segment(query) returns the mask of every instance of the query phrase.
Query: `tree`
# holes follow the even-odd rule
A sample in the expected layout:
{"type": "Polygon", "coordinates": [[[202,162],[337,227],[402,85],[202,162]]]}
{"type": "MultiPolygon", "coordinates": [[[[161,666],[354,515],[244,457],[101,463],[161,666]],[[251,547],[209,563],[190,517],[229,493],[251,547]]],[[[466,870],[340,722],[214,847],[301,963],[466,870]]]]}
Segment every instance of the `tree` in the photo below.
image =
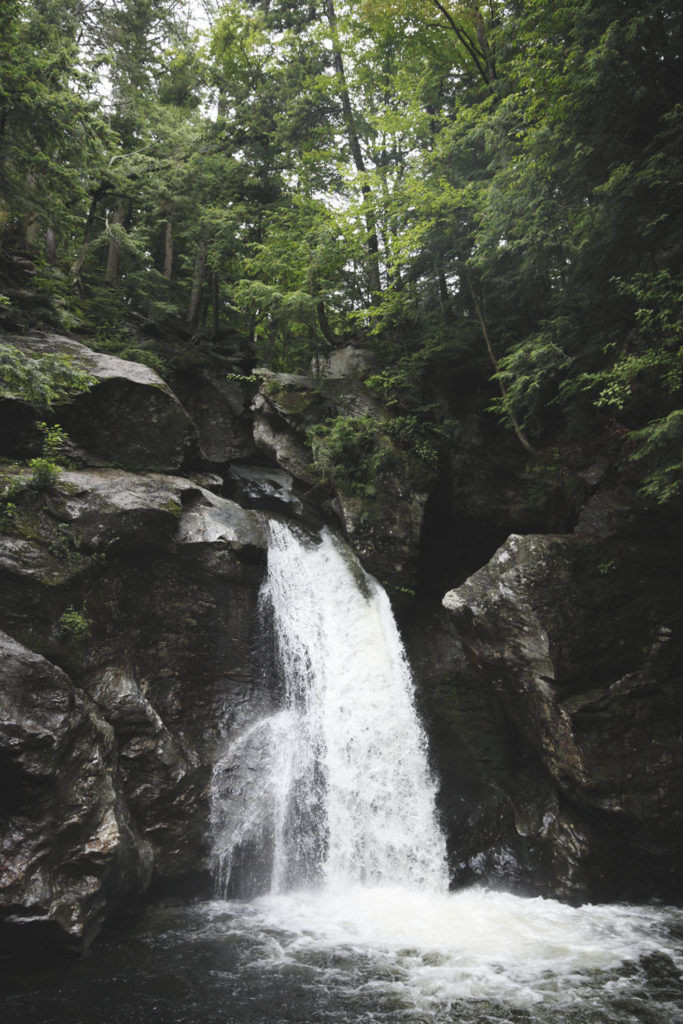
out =
{"type": "Polygon", "coordinates": [[[10,0],[3,10],[3,37],[0,46],[0,187],[2,191],[2,214],[0,238],[4,247],[20,246],[56,260],[58,246],[69,249],[92,168],[100,162],[108,130],[97,114],[92,77],[79,59],[78,39],[80,4],[74,0],[10,0]]]}

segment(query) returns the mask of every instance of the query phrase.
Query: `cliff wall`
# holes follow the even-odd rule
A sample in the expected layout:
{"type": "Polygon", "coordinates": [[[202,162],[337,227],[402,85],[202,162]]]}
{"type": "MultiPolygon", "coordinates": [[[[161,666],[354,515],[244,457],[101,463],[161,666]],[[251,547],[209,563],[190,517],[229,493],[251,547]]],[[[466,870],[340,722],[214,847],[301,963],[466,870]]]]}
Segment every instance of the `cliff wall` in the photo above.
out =
{"type": "Polygon", "coordinates": [[[25,461],[42,453],[37,411],[18,398],[1,402],[3,498],[0,539],[0,621],[3,675],[0,697],[3,844],[0,865],[0,936],[6,947],[85,948],[107,916],[153,887],[210,891],[209,789],[216,752],[264,693],[256,608],[265,562],[264,517],[282,514],[312,528],[327,520],[347,535],[368,570],[390,589],[415,670],[420,708],[428,726],[454,885],[483,881],[575,900],[678,895],[683,810],[680,745],[681,543],[675,521],[644,503],[610,464],[609,452],[584,454],[554,489],[531,482],[509,441],[486,421],[464,417],[457,442],[439,467],[417,467],[396,448],[386,453],[370,488],[324,480],[312,460],[310,427],[330,416],[382,417],[357,377],[364,361],[356,351],[320,376],[259,374],[242,383],[207,369],[185,384],[182,401],[153,371],[51,334],[5,338],[26,353],[64,352],[92,375],[92,387],[51,413],[69,433],[64,469],[43,480],[25,461]]]}

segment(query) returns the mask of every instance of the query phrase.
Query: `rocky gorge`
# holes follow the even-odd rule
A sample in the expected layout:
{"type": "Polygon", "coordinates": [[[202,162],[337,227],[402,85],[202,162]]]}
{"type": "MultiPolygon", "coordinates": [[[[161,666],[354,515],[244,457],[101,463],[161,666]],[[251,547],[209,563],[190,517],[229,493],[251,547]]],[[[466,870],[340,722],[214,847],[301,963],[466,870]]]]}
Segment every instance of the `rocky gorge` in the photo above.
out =
{"type": "Polygon", "coordinates": [[[361,381],[368,355],[356,346],[313,368],[310,376],[256,371],[243,375],[209,364],[170,386],[153,370],[51,333],[4,336],[30,359],[61,352],[92,376],[91,386],[51,412],[68,436],[63,468],[50,482],[38,485],[24,460],[41,456],[40,415],[22,398],[1,401],[3,510],[0,538],[0,624],[4,671],[0,693],[0,759],[3,773],[0,928],[3,949],[84,950],[109,916],[151,892],[210,892],[209,786],[216,753],[266,693],[256,604],[265,566],[267,516],[286,517],[311,530],[326,522],[347,538],[365,566],[389,590],[414,670],[418,703],[428,731],[454,887],[478,881],[573,901],[682,896],[678,867],[683,851],[683,763],[681,757],[681,536],[675,515],[645,501],[605,447],[552,453],[541,488],[499,426],[464,407],[452,442],[438,466],[385,458],[372,489],[327,480],[315,464],[310,427],[338,414],[371,421],[383,414],[361,381]]]}

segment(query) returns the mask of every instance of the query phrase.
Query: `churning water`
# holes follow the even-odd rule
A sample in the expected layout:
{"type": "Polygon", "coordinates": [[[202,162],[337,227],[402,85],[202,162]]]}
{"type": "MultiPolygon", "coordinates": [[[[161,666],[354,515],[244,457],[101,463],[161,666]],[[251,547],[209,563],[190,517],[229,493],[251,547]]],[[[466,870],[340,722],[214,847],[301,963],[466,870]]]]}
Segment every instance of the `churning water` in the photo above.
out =
{"type": "Polygon", "coordinates": [[[448,893],[444,842],[435,816],[435,787],[427,766],[425,738],[415,714],[410,673],[385,594],[340,542],[325,530],[317,543],[274,523],[261,611],[274,640],[269,663],[274,691],[270,708],[241,730],[216,764],[212,800],[218,897],[212,902],[154,907],[128,930],[103,937],[85,960],[66,969],[11,980],[0,991],[2,1024],[293,1024],[674,1024],[683,1020],[683,912],[676,908],[617,905],[573,908],[551,900],[522,898],[481,888],[448,893]]]}
{"type": "Polygon", "coordinates": [[[462,1021],[541,1020],[639,1020],[649,976],[657,972],[668,979],[660,1008],[649,998],[646,1019],[670,1021],[678,1008],[670,986],[678,985],[677,948],[670,928],[680,921],[675,912],[620,906],[572,908],[556,902],[476,889],[448,894],[444,840],[436,820],[434,783],[428,769],[425,739],[414,709],[412,679],[386,594],[330,531],[315,544],[285,526],[273,522],[261,609],[275,640],[271,667],[282,695],[278,709],[252,723],[229,747],[216,766],[213,810],[219,896],[250,894],[248,901],[212,905],[211,915],[253,942],[254,962],[270,977],[306,979],[307,990],[318,992],[320,1019],[462,1021]]]}

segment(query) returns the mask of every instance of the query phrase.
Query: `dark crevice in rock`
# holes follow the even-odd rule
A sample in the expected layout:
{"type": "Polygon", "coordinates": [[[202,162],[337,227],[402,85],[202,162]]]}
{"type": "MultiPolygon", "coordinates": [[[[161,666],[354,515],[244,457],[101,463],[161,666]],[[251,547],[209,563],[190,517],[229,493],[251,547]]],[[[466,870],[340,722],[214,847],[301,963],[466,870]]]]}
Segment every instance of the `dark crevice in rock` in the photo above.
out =
{"type": "Polygon", "coordinates": [[[509,533],[502,525],[457,515],[452,506],[451,497],[452,484],[448,473],[442,473],[428,498],[420,537],[419,556],[418,592],[426,598],[439,599],[448,588],[461,582],[487,562],[509,533]]]}

